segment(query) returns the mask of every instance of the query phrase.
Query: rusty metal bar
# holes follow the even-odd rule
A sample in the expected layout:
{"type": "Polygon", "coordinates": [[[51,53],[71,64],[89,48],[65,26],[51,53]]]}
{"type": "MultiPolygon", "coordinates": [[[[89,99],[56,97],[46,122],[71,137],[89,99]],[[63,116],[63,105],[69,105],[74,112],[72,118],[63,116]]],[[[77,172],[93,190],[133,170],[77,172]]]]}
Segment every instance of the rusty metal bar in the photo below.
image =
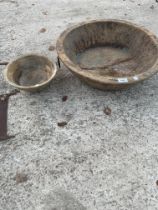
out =
{"type": "Polygon", "coordinates": [[[7,127],[8,111],[8,105],[9,97],[18,93],[19,91],[17,90],[15,90],[7,94],[0,95],[0,141],[9,139],[10,138],[14,136],[8,136],[7,131],[7,127]]]}

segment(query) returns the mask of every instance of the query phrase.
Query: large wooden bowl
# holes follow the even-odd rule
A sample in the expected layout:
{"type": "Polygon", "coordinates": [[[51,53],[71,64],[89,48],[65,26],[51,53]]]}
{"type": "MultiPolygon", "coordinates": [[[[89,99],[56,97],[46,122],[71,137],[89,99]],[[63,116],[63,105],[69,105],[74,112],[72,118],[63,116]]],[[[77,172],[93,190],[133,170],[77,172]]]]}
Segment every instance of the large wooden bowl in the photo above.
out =
{"type": "Polygon", "coordinates": [[[101,89],[121,89],[132,85],[148,78],[158,71],[158,39],[149,31],[132,23],[124,21],[114,20],[98,20],[96,21],[84,22],[66,30],[61,34],[57,42],[57,52],[60,59],[74,74],[87,83],[92,86],[101,89]]]}

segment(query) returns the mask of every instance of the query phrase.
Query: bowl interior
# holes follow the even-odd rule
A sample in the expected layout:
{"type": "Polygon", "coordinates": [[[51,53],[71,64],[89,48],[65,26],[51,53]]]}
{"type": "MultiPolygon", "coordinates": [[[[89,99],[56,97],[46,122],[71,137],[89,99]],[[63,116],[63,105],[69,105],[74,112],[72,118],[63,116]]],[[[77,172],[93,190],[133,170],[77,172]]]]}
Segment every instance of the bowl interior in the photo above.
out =
{"type": "Polygon", "coordinates": [[[42,56],[33,55],[29,55],[20,58],[14,61],[10,64],[9,63],[7,74],[8,80],[20,86],[25,86],[29,87],[30,86],[34,86],[39,85],[45,82],[51,78],[54,72],[54,69],[51,62],[46,58],[42,56]]]}
{"type": "Polygon", "coordinates": [[[63,42],[64,50],[66,54],[72,62],[80,67],[84,71],[88,71],[96,75],[105,75],[121,77],[126,76],[133,76],[137,74],[142,73],[152,67],[155,62],[157,58],[157,53],[158,49],[154,42],[148,34],[143,30],[133,25],[122,22],[108,21],[100,21],[96,22],[93,22],[81,25],[69,31],[66,35],[63,42]]]}

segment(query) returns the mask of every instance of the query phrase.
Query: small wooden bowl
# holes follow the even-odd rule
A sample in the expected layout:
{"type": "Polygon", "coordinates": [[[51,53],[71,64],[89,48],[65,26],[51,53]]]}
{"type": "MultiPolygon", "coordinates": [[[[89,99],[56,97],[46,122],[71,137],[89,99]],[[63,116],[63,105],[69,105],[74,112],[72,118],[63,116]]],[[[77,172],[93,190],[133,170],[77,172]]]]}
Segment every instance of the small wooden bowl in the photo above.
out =
{"type": "Polygon", "coordinates": [[[27,55],[20,57],[13,61],[9,63],[4,72],[4,75],[7,82],[16,88],[20,89],[21,90],[28,91],[32,92],[37,91],[42,89],[49,84],[54,77],[56,73],[57,69],[56,65],[51,62],[47,57],[39,55],[33,54],[29,54],[31,55],[27,55]]]}
{"type": "Polygon", "coordinates": [[[123,89],[146,79],[158,72],[158,40],[151,32],[130,22],[115,20],[95,20],[97,21],[84,22],[66,30],[62,33],[57,42],[57,52],[61,60],[74,74],[87,83],[92,86],[101,89],[123,89]]]}

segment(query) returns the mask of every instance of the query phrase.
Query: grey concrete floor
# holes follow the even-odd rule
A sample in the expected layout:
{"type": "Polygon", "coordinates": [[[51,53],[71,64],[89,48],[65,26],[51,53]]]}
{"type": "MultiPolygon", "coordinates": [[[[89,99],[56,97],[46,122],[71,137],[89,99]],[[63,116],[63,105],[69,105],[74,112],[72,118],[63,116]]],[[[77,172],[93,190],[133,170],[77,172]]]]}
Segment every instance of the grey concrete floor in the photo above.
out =
{"type": "MultiPolygon", "coordinates": [[[[9,133],[16,136],[8,141],[0,142],[0,210],[35,210],[86,210],[158,210],[158,187],[156,183],[158,177],[158,75],[126,91],[100,91],[92,88],[82,83],[66,69],[63,66],[49,87],[40,93],[28,94],[21,93],[11,97],[9,103],[9,133]],[[111,116],[104,115],[103,110],[108,105],[112,111],[111,116]],[[68,125],[62,128],[58,127],[57,123],[64,120],[68,121],[68,125]],[[18,176],[28,176],[20,183],[18,176]],[[64,95],[68,96],[67,102],[61,102],[64,95]]],[[[0,0],[0,61],[8,61],[17,56],[31,52],[41,53],[56,61],[56,52],[48,51],[49,45],[54,45],[60,33],[66,28],[81,21],[99,18],[114,18],[130,20],[146,27],[158,35],[158,3],[154,0],[44,0],[0,0]],[[41,28],[46,28],[46,33],[39,33],[41,28]]],[[[4,67],[0,65],[0,94],[11,91],[12,87],[5,83],[2,72],[4,67]]]]}

